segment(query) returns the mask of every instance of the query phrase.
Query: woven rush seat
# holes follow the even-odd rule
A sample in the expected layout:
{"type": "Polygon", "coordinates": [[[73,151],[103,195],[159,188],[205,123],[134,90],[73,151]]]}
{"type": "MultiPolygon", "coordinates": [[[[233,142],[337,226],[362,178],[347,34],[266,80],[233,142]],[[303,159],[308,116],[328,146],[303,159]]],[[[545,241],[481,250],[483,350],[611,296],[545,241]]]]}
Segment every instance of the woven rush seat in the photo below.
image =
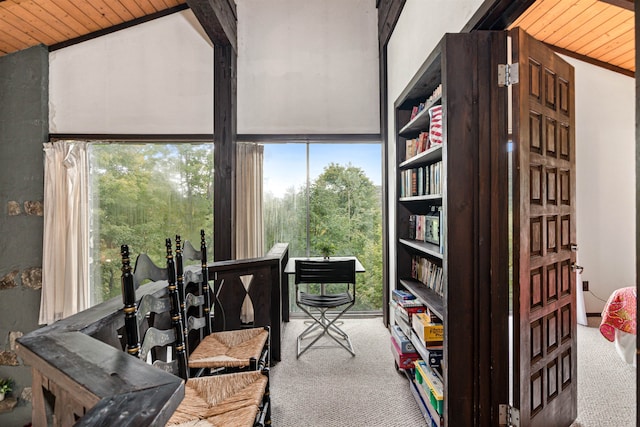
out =
{"type": "Polygon", "coordinates": [[[241,330],[227,331],[213,333],[205,337],[190,355],[188,362],[190,368],[215,368],[219,367],[230,368],[242,368],[250,366],[252,359],[256,360],[260,358],[263,349],[269,337],[269,330],[261,327],[241,330]]]}
{"type": "Polygon", "coordinates": [[[268,379],[261,371],[251,371],[227,374],[223,376],[212,376],[189,379],[185,385],[185,397],[168,422],[166,426],[195,426],[199,427],[214,426],[253,426],[267,386],[268,379]]]}

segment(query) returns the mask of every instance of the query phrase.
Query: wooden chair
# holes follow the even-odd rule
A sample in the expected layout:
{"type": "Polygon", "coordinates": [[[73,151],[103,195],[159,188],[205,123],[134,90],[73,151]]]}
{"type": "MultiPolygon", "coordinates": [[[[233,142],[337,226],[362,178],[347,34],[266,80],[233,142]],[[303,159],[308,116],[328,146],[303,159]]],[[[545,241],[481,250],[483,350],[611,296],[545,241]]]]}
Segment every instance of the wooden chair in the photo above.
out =
{"type": "MultiPolygon", "coordinates": [[[[199,343],[196,348],[189,347],[189,367],[193,369],[205,369],[211,372],[229,372],[243,370],[260,370],[269,366],[269,352],[270,336],[268,327],[260,327],[218,332],[213,332],[211,321],[212,294],[209,285],[206,244],[204,230],[201,230],[201,239],[200,252],[202,264],[200,281],[197,295],[187,292],[183,300],[183,304],[186,321],[185,336],[190,337],[190,343],[199,337],[199,343]]],[[[176,262],[178,287],[188,288],[180,284],[183,280],[182,254],[176,249],[176,262]]]]}
{"type": "Polygon", "coordinates": [[[299,357],[318,341],[322,336],[327,335],[335,341],[353,356],[355,355],[350,338],[338,325],[338,321],[355,303],[356,292],[355,287],[356,281],[355,260],[328,260],[324,261],[304,260],[295,260],[296,305],[312,319],[312,323],[297,337],[297,357],[299,357]],[[326,289],[325,284],[343,284],[346,289],[341,292],[330,292],[326,289]],[[306,292],[301,289],[301,284],[312,285],[317,285],[319,292],[310,292],[308,285],[306,292]],[[306,346],[302,346],[303,340],[316,331],[320,331],[306,346]],[[331,319],[328,314],[331,309],[338,309],[337,313],[331,319]]]}
{"type": "Polygon", "coordinates": [[[175,268],[170,242],[167,238],[168,298],[146,298],[136,305],[135,290],[129,257],[129,249],[127,245],[121,246],[122,264],[122,286],[125,318],[126,352],[146,362],[151,348],[158,346],[170,346],[172,357],[170,361],[153,360],[152,365],[185,379],[185,397],[167,424],[169,426],[192,425],[205,426],[263,426],[270,423],[270,405],[268,387],[268,370],[244,372],[189,379],[179,299],[175,279],[175,268]],[[149,312],[166,312],[170,313],[172,326],[167,330],[160,330],[152,326],[143,332],[140,344],[140,320],[149,312]]]}

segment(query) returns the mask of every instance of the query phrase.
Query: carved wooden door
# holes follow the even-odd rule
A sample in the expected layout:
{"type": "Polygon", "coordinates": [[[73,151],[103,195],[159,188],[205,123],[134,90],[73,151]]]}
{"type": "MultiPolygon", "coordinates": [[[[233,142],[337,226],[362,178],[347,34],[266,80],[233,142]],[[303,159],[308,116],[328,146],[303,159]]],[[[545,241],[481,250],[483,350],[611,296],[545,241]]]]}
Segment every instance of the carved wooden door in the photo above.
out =
{"type": "Polygon", "coordinates": [[[513,137],[514,145],[513,212],[514,360],[514,406],[520,409],[520,426],[569,426],[577,415],[576,276],[573,272],[576,258],[575,168],[574,72],[572,67],[540,42],[518,29],[509,32],[512,39],[512,61],[519,64],[519,83],[513,86],[513,137]]]}

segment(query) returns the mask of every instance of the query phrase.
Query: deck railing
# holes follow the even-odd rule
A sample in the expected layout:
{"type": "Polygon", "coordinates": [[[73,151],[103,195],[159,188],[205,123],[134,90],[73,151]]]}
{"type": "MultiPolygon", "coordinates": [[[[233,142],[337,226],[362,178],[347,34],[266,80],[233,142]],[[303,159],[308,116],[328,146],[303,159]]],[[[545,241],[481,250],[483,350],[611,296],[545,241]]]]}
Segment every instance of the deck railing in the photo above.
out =
{"type": "MultiPolygon", "coordinates": [[[[124,325],[123,305],[120,298],[114,298],[87,310],[34,331],[18,339],[17,353],[32,370],[32,422],[34,427],[47,426],[119,426],[164,425],[184,397],[184,384],[180,378],[159,370],[124,352],[121,332],[124,325]]],[[[218,293],[225,312],[224,326],[227,330],[247,326],[239,320],[242,303],[248,292],[253,304],[253,326],[271,326],[271,358],[274,363],[281,359],[281,331],[283,319],[288,320],[288,306],[283,305],[281,288],[286,279],[283,271],[288,259],[288,244],[276,244],[265,257],[209,263],[209,276],[217,285],[225,281],[218,293]],[[251,277],[251,285],[246,293],[242,277],[251,277]]],[[[155,282],[141,286],[135,294],[138,300],[146,294],[165,295],[167,282],[155,282]]],[[[221,320],[214,314],[214,329],[221,330],[221,320]]]]}

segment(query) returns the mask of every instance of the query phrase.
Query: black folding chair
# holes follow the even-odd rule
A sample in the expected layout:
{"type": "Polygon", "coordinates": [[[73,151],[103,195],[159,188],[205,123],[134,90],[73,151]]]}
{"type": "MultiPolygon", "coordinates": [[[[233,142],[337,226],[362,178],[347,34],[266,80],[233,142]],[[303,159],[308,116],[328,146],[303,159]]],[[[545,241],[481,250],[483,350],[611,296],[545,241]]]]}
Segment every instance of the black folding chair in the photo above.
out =
{"type": "Polygon", "coordinates": [[[355,288],[356,277],[355,266],[355,260],[325,260],[321,261],[303,260],[295,260],[296,305],[312,319],[311,323],[297,338],[297,357],[299,357],[318,341],[322,336],[326,335],[330,337],[353,356],[355,355],[350,338],[339,326],[338,320],[355,304],[356,293],[355,288]],[[303,348],[302,341],[316,331],[319,333],[307,344],[303,348]],[[310,285],[315,285],[319,292],[312,293],[310,285]],[[299,285],[307,284],[307,290],[303,291],[299,285]]]}

